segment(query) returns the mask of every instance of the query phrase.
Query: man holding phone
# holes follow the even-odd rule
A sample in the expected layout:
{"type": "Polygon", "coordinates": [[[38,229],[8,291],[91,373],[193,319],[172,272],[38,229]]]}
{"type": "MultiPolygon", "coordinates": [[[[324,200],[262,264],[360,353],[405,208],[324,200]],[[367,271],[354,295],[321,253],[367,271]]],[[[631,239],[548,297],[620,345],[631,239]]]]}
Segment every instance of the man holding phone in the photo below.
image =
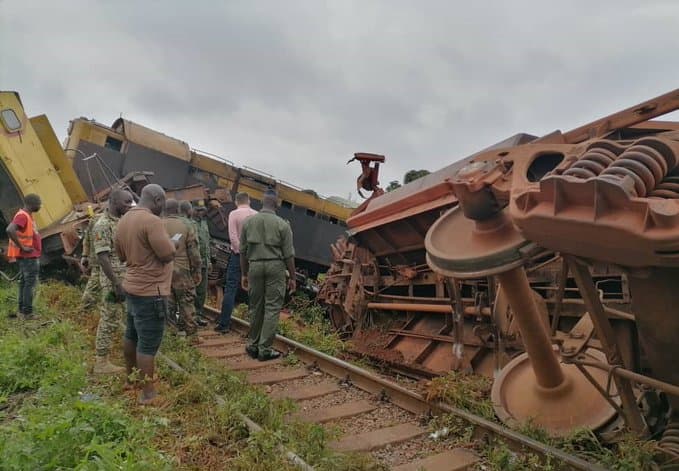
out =
{"type": "Polygon", "coordinates": [[[162,340],[167,306],[167,298],[171,292],[171,279],[176,248],[168,236],[159,217],[165,205],[165,192],[158,184],[149,184],[142,189],[141,197],[137,205],[120,218],[115,236],[115,248],[120,261],[126,264],[126,271],[122,285],[127,305],[127,326],[125,334],[124,350],[128,383],[135,367],[141,371],[142,392],[138,402],[143,405],[155,405],[157,395],[154,384],[155,356],[162,340]]]}

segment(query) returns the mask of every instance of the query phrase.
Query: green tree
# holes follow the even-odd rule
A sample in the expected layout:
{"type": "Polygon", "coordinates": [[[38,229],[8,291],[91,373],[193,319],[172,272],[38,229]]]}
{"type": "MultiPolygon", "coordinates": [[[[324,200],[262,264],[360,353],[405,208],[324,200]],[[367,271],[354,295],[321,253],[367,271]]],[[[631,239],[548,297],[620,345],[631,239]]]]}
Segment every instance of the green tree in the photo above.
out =
{"type": "Polygon", "coordinates": [[[403,184],[407,184],[417,179],[427,175],[431,173],[427,170],[425,169],[415,170],[414,169],[409,171],[404,175],[403,182],[403,184]]]}
{"type": "Polygon", "coordinates": [[[401,187],[401,184],[396,180],[393,181],[392,180],[386,188],[386,192],[390,192],[396,189],[401,187]]]}

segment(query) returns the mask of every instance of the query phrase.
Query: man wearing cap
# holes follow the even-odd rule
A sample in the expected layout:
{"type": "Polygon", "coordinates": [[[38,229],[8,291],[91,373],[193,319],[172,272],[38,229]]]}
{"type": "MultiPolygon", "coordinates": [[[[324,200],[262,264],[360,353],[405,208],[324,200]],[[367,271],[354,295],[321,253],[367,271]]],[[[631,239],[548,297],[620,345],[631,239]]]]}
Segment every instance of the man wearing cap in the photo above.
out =
{"type": "MultiPolygon", "coordinates": [[[[6,230],[9,240],[7,256],[10,262],[16,262],[19,268],[19,283],[18,302],[19,314],[23,315],[25,319],[33,319],[33,300],[34,290],[38,280],[39,268],[39,260],[42,248],[42,241],[33,218],[33,213],[39,211],[42,203],[40,197],[35,194],[27,194],[24,199],[24,207],[16,213],[11,223],[7,226],[6,230]]],[[[17,313],[11,311],[9,317],[17,317],[17,313]]]]}
{"type": "Polygon", "coordinates": [[[247,193],[242,192],[236,194],[235,201],[237,208],[231,211],[228,218],[228,229],[231,251],[227,268],[223,300],[221,308],[221,313],[217,325],[214,330],[220,333],[226,333],[230,331],[231,317],[234,308],[236,295],[240,286],[241,274],[240,247],[240,239],[244,222],[250,217],[258,213],[250,207],[250,199],[247,193]]]}
{"type": "Polygon", "coordinates": [[[296,289],[293,240],[292,230],[287,222],[275,214],[277,203],[277,194],[271,189],[264,194],[261,212],[246,219],[243,225],[240,242],[240,257],[242,276],[241,285],[249,294],[249,313],[251,324],[246,352],[252,357],[264,361],[278,358],[281,354],[271,349],[277,328],[280,310],[283,304],[286,288],[286,267],[290,275],[287,287],[291,293],[296,289]]]}

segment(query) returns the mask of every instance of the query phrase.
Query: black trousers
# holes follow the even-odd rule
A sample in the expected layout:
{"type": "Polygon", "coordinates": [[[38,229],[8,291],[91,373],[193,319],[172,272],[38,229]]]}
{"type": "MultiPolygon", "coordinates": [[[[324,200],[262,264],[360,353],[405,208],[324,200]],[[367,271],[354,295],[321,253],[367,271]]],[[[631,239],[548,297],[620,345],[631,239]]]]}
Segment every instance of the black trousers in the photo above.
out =
{"type": "Polygon", "coordinates": [[[19,269],[19,289],[18,298],[19,312],[22,314],[33,314],[33,302],[34,290],[38,282],[39,270],[39,258],[19,258],[17,262],[19,269]]]}

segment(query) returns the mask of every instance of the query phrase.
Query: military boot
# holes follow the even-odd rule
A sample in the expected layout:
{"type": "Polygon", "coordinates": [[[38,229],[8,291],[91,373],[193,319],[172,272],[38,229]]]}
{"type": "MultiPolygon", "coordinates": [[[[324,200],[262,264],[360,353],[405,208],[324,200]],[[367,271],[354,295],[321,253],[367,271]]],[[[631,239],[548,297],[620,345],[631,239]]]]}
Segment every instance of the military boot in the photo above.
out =
{"type": "Polygon", "coordinates": [[[113,365],[115,364],[110,363],[108,355],[104,356],[96,356],[95,363],[93,371],[94,374],[113,374],[120,373],[125,371],[124,367],[113,365]]]}

